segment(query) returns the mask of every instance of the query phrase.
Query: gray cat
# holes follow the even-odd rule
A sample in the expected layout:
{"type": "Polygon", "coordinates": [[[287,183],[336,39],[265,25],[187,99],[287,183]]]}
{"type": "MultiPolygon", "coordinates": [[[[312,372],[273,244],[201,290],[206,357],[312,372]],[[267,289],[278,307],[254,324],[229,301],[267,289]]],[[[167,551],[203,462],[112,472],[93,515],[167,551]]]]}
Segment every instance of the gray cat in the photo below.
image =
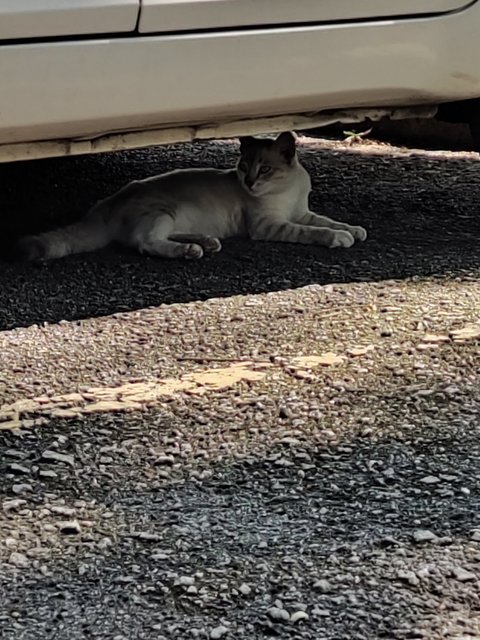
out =
{"type": "Polygon", "coordinates": [[[205,252],[216,252],[221,250],[220,238],[246,237],[256,240],[320,245],[331,248],[352,246],[355,240],[365,241],[367,231],[359,226],[351,226],[311,212],[308,203],[311,184],[309,175],[297,159],[294,136],[287,132],[274,139],[241,138],[240,156],[236,169],[227,170],[207,169],[179,170],[130,183],[111,196],[97,203],[81,221],[61,229],[21,239],[18,246],[18,255],[28,260],[59,258],[71,254],[96,250],[115,242],[132,247],[142,253],[164,258],[201,258],[205,252]]]}

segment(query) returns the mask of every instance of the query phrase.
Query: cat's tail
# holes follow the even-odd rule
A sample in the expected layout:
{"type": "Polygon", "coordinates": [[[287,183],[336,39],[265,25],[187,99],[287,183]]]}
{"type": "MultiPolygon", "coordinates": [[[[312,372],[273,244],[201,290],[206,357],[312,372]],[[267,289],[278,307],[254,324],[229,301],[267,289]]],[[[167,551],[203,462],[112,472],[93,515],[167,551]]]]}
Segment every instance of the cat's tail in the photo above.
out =
{"type": "Polygon", "coordinates": [[[74,254],[94,251],[106,247],[111,241],[111,235],[102,215],[92,215],[93,211],[84,219],[65,227],[37,235],[26,236],[19,239],[14,249],[14,259],[32,261],[48,260],[74,254]]]}

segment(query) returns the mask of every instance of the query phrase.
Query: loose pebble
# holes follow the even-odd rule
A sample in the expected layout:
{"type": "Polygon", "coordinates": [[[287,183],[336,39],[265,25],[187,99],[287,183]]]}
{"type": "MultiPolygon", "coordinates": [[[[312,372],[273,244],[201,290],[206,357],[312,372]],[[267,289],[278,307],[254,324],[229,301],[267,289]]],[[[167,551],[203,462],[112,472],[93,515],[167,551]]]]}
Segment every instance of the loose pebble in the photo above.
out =
{"type": "Polygon", "coordinates": [[[272,620],[285,622],[290,620],[290,615],[287,610],[277,607],[272,607],[267,610],[267,614],[272,620]]]}
{"type": "Polygon", "coordinates": [[[303,620],[308,620],[309,618],[308,614],[304,611],[300,610],[292,613],[290,617],[290,621],[293,623],[296,623],[303,620]]]}
{"type": "Polygon", "coordinates": [[[61,533],[67,535],[75,535],[81,533],[81,526],[77,520],[71,520],[65,521],[58,522],[57,526],[61,533]]]}
{"type": "Polygon", "coordinates": [[[45,478],[57,478],[58,476],[58,474],[54,471],[53,470],[41,469],[39,472],[39,476],[45,478]]]}
{"type": "Polygon", "coordinates": [[[399,570],[397,573],[397,577],[401,580],[406,582],[411,585],[415,586],[419,584],[420,582],[419,578],[417,576],[413,571],[407,570],[399,570]]]}
{"type": "Polygon", "coordinates": [[[49,508],[52,513],[68,517],[71,517],[75,515],[76,511],[74,508],[69,507],[61,505],[53,505],[49,507],[49,508]]]}
{"type": "Polygon", "coordinates": [[[192,576],[181,576],[175,580],[175,586],[190,586],[194,585],[196,579],[192,576]]]}
{"type": "Polygon", "coordinates": [[[24,452],[16,449],[8,448],[2,454],[6,457],[11,457],[19,459],[23,459],[27,457],[27,454],[24,452]]]}
{"type": "Polygon", "coordinates": [[[332,590],[332,586],[330,582],[328,580],[324,579],[319,579],[314,582],[313,586],[314,588],[322,593],[327,593],[331,591],[332,590]]]}
{"type": "Polygon", "coordinates": [[[59,453],[60,452],[49,450],[45,450],[42,454],[42,459],[48,461],[63,463],[67,464],[73,467],[74,465],[74,457],[71,455],[59,453]]]}
{"type": "MultiPolygon", "coordinates": [[[[140,532],[134,532],[133,537],[137,538],[142,541],[149,542],[158,542],[162,537],[158,534],[153,532],[145,531],[140,532]]],[[[103,513],[103,517],[108,519],[114,515],[113,513],[103,513]]]]}
{"type": "Polygon", "coordinates": [[[422,529],[418,529],[413,532],[413,538],[416,543],[422,543],[430,541],[434,541],[438,539],[436,535],[432,532],[428,530],[422,529]]]}
{"type": "Polygon", "coordinates": [[[476,574],[461,567],[454,567],[452,570],[452,574],[455,579],[461,582],[465,582],[475,580],[477,578],[476,574]]]}
{"type": "Polygon", "coordinates": [[[15,494],[23,494],[28,493],[33,491],[33,485],[26,483],[22,483],[18,484],[13,484],[12,487],[12,492],[15,494]]]}
{"type": "Polygon", "coordinates": [[[25,554],[17,552],[12,552],[9,557],[9,563],[19,568],[28,568],[31,564],[29,559],[25,554]]]}
{"type": "Polygon", "coordinates": [[[27,501],[23,499],[17,498],[19,499],[12,499],[6,500],[2,503],[2,507],[5,512],[15,511],[19,509],[26,504],[27,504],[27,501]]]}
{"type": "Polygon", "coordinates": [[[16,474],[23,475],[21,474],[26,475],[30,474],[30,469],[27,467],[23,465],[16,463],[10,463],[8,467],[10,471],[16,474]]]}
{"type": "Polygon", "coordinates": [[[425,484],[435,484],[440,482],[441,480],[437,476],[429,475],[422,478],[421,478],[420,482],[424,483],[425,484]]]}

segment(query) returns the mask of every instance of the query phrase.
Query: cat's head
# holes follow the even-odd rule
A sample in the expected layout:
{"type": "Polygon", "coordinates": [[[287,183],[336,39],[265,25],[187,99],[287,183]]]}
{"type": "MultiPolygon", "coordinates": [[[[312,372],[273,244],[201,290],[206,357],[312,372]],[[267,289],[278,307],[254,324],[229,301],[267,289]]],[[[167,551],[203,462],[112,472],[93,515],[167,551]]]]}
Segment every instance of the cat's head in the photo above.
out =
{"type": "Polygon", "coordinates": [[[281,181],[285,180],[292,168],[296,162],[296,150],[295,139],[292,133],[286,132],[279,135],[275,140],[256,138],[250,136],[240,138],[240,156],[237,166],[237,173],[241,183],[248,192],[255,196],[265,195],[278,189],[281,181]]]}

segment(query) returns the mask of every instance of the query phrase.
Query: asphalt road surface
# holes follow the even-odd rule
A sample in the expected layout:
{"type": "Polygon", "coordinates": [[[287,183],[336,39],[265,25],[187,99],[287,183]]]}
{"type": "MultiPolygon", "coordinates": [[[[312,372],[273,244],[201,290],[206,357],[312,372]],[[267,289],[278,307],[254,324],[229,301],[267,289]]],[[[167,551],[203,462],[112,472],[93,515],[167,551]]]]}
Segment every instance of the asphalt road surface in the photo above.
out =
{"type": "MultiPolygon", "coordinates": [[[[300,154],[314,181],[313,209],[368,228],[367,242],[346,250],[229,241],[222,252],[192,263],[156,260],[115,248],[40,265],[0,263],[0,633],[5,640],[257,639],[270,637],[319,640],[394,639],[480,639],[480,275],[480,167],[478,154],[410,152],[380,144],[352,145],[303,138],[300,154]]],[[[129,180],[184,166],[230,166],[237,146],[226,142],[178,146],[141,152],[0,165],[1,250],[7,253],[16,236],[76,219],[96,200],[129,180]]]]}

